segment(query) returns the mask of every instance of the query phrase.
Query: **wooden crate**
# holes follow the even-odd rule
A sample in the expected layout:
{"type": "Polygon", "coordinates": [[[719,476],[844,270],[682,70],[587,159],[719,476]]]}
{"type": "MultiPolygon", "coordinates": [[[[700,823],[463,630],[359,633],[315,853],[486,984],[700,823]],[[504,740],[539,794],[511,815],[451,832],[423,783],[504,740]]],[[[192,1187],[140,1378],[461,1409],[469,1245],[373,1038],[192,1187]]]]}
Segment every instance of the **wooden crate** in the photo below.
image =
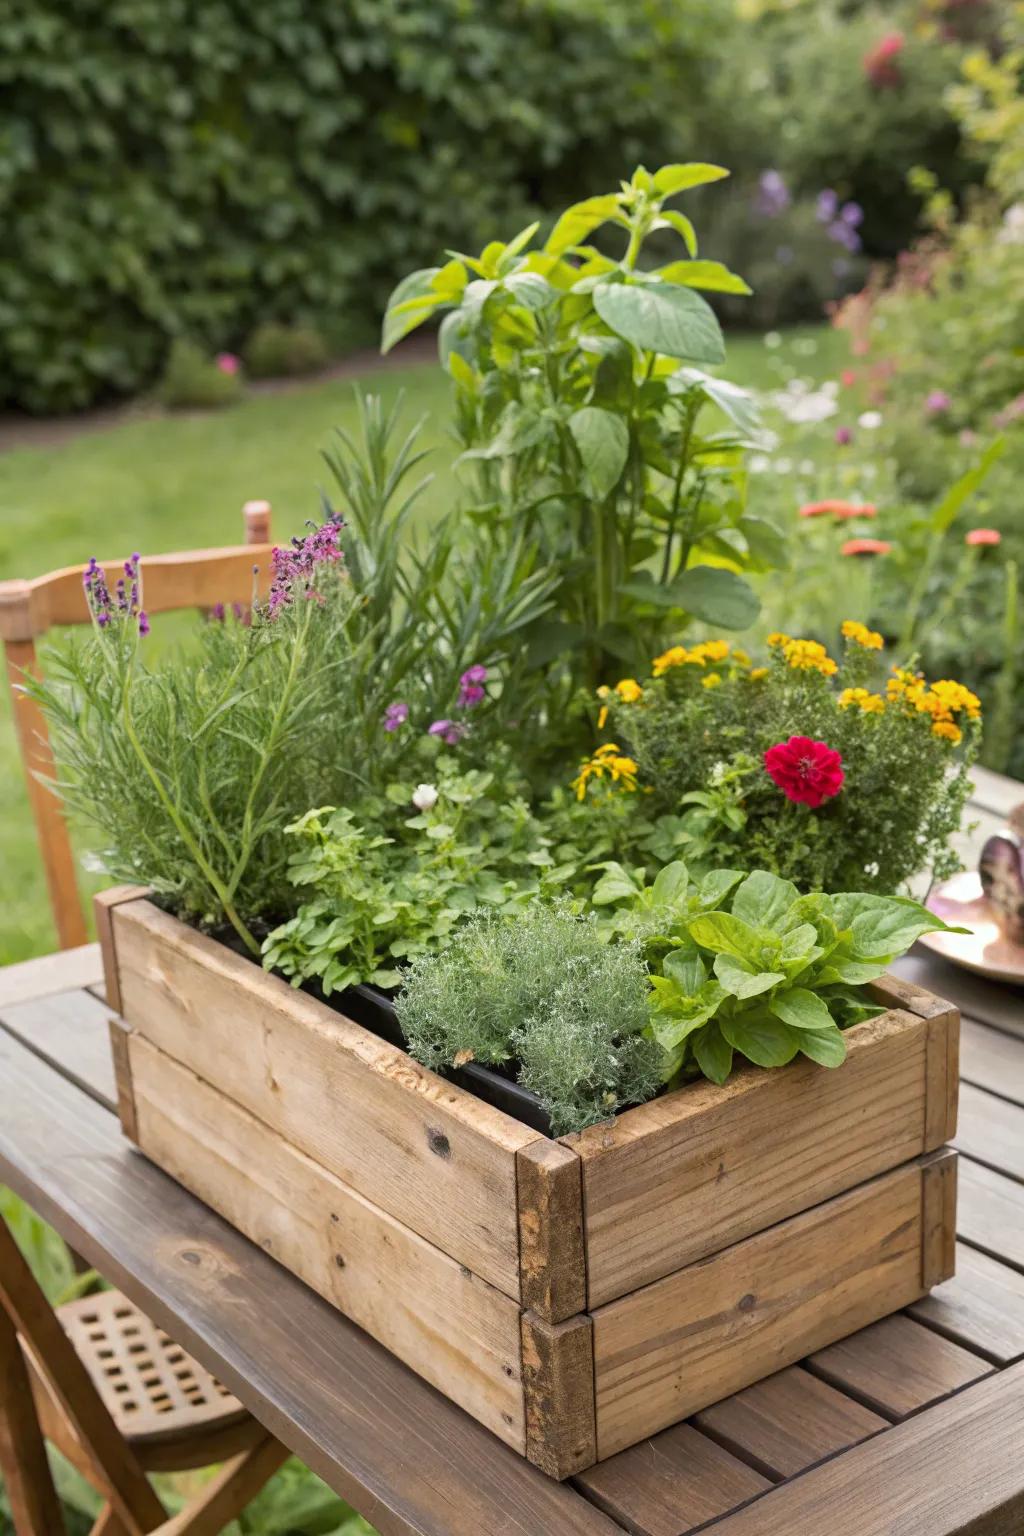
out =
{"type": "Polygon", "coordinates": [[[942,1145],[956,1130],[958,1015],[929,994],[888,979],[877,988],[889,1011],[848,1031],[849,1060],[836,1072],[803,1061],[773,1073],[741,1069],[727,1085],[693,1084],[573,1137],[550,1140],[415,1063],[403,1051],[159,910],[138,891],[121,887],[97,900],[116,1070],[122,1128],[143,1152],[515,1449],[556,1477],[566,1477],[910,1302],[953,1272],[956,1156],[942,1145]]]}

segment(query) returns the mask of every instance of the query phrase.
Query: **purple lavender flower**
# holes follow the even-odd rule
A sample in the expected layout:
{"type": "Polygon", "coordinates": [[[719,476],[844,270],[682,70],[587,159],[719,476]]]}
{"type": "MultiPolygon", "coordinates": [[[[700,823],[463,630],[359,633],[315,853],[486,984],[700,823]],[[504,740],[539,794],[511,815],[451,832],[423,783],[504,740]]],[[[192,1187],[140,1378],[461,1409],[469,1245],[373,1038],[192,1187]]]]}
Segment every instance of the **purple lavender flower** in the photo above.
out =
{"type": "Polygon", "coordinates": [[[831,240],[842,246],[852,254],[858,253],[862,247],[861,238],[856,228],[840,216],[828,226],[828,234],[831,240]]]}
{"type": "Polygon", "coordinates": [[[303,538],[293,538],[288,548],[275,547],[271,554],[272,581],[268,599],[268,611],[271,618],[290,605],[297,594],[313,600],[319,597],[315,583],[319,570],[326,565],[343,561],[343,555],[339,542],[342,523],[336,519],[330,519],[321,526],[311,525],[313,531],[303,538]]]}
{"type": "Polygon", "coordinates": [[[839,202],[837,193],[831,188],[825,188],[818,195],[816,202],[816,217],[820,223],[829,224],[835,219],[838,212],[839,202]]]}
{"type": "Polygon", "coordinates": [[[138,614],[138,623],[140,636],[146,637],[150,632],[150,624],[147,613],[141,609],[138,614]]]}
{"type": "Polygon", "coordinates": [[[786,211],[791,202],[791,195],[784,179],[777,170],[770,169],[763,172],[759,178],[755,206],[757,212],[764,218],[776,218],[786,211]]]}
{"type": "Polygon", "coordinates": [[[118,577],[112,596],[107,583],[106,572],[92,556],[82,578],[87,603],[94,620],[101,629],[107,628],[115,617],[132,618],[138,617],[140,634],[149,634],[149,619],[139,608],[141,597],[140,554],[135,553],[122,565],[123,575],[118,577]]]}
{"type": "Polygon", "coordinates": [[[431,724],[428,729],[428,734],[438,736],[449,746],[457,745],[466,732],[466,726],[448,719],[439,719],[431,724]]]}
{"type": "Polygon", "coordinates": [[[481,664],[474,664],[463,673],[460,678],[460,691],[458,701],[458,707],[465,709],[474,707],[483,701],[486,696],[486,692],[483,685],[487,679],[487,667],[481,664]]]}
{"type": "Polygon", "coordinates": [[[384,730],[388,732],[395,732],[407,721],[409,713],[409,704],[402,702],[395,702],[386,707],[383,722],[384,730]]]}

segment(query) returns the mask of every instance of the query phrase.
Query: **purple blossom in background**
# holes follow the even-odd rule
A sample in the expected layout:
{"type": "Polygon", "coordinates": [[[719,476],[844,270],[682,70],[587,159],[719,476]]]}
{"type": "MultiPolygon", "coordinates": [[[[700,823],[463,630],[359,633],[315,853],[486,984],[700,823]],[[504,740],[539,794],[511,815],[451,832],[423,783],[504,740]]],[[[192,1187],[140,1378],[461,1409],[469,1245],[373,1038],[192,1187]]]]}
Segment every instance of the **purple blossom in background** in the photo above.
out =
{"type": "Polygon", "coordinates": [[[144,637],[150,633],[150,624],[147,613],[143,610],[140,610],[138,616],[139,631],[140,635],[144,637]]]}
{"type": "Polygon", "coordinates": [[[755,199],[755,208],[763,218],[778,218],[791,204],[791,195],[783,177],[777,170],[769,169],[762,173],[758,182],[758,190],[755,199]]]}
{"type": "Polygon", "coordinates": [[[466,732],[466,726],[448,719],[439,719],[431,724],[428,729],[428,734],[438,736],[448,745],[453,746],[457,745],[466,732]]]}
{"type": "Polygon", "coordinates": [[[384,730],[388,732],[395,732],[407,721],[409,713],[409,704],[397,701],[386,707],[383,719],[384,730]]]}
{"type": "Polygon", "coordinates": [[[835,441],[838,446],[847,446],[853,441],[853,435],[851,429],[845,426],[836,427],[835,436],[835,441]]]}
{"type": "Polygon", "coordinates": [[[116,615],[125,618],[138,618],[140,634],[144,636],[151,632],[148,617],[140,608],[141,591],[140,568],[141,555],[136,552],[122,564],[123,574],[116,580],[113,597],[110,592],[105,571],[92,556],[82,578],[87,603],[94,620],[101,629],[107,628],[116,615]]]}
{"type": "Polygon", "coordinates": [[[820,223],[829,224],[836,218],[839,207],[838,195],[832,188],[825,188],[818,195],[816,203],[816,217],[820,223]]]}
{"type": "Polygon", "coordinates": [[[463,673],[460,678],[460,691],[458,701],[458,707],[465,709],[474,707],[483,701],[486,695],[484,685],[487,679],[487,667],[481,664],[474,664],[463,673]]]}
{"type": "Polygon", "coordinates": [[[312,524],[313,531],[303,538],[293,538],[288,548],[275,547],[271,554],[272,581],[268,599],[269,617],[274,617],[290,604],[297,593],[313,600],[318,597],[315,585],[316,575],[323,566],[342,561],[343,555],[339,543],[342,524],[339,520],[332,519],[318,527],[312,524]]]}
{"type": "Polygon", "coordinates": [[[862,241],[858,232],[864,218],[863,208],[857,203],[850,201],[840,205],[837,193],[831,188],[826,188],[819,193],[816,204],[816,216],[819,222],[826,225],[829,238],[853,254],[861,251],[862,241]]]}
{"type": "Polygon", "coordinates": [[[940,388],[929,393],[925,401],[925,410],[930,415],[939,415],[947,413],[952,405],[952,400],[949,394],[940,388]]]}

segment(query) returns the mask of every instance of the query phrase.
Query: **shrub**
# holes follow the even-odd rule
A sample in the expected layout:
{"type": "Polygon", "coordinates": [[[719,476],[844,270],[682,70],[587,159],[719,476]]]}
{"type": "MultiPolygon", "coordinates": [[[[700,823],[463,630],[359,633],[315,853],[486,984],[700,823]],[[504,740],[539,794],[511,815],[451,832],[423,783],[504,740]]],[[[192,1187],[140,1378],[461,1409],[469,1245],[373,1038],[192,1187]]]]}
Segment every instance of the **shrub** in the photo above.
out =
{"type": "Polygon", "coordinates": [[[242,394],[242,381],[236,358],[227,353],[216,359],[210,359],[194,342],[178,339],[173,342],[158,392],[161,402],[169,409],[196,409],[217,408],[235,403],[242,394]]]}
{"type": "Polygon", "coordinates": [[[299,376],[316,372],[326,366],[330,355],[326,341],[318,331],[312,328],[268,323],[257,328],[250,337],[244,349],[244,358],[248,372],[255,378],[270,378],[299,376]]]}
{"type": "Polygon", "coordinates": [[[251,7],[205,5],[197,0],[85,0],[70,9],[54,0],[13,0],[5,9],[0,128],[0,321],[5,351],[0,403],[40,411],[81,407],[102,396],[131,392],[154,380],[171,337],[189,334],[210,351],[237,347],[259,322],[288,321],[344,335],[379,313],[396,276],[446,243],[481,244],[502,224],[523,225],[531,214],[602,178],[609,162],[646,157],[657,164],[697,134],[706,96],[704,56],[707,40],[720,26],[720,0],[636,0],[626,9],[616,0],[314,0],[259,0],[251,7]]]}

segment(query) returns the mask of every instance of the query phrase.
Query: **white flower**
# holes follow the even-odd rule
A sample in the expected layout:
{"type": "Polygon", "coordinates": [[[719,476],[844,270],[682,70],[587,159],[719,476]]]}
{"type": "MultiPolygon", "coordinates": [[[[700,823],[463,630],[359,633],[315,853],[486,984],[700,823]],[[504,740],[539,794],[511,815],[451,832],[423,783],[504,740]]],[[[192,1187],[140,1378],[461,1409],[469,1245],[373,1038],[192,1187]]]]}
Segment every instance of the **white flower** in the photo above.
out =
{"type": "Polygon", "coordinates": [[[858,423],[861,428],[865,430],[875,430],[882,426],[883,418],[881,412],[874,410],[862,412],[858,418],[858,423]]]}
{"type": "Polygon", "coordinates": [[[771,459],[765,454],[752,454],[748,462],[748,467],[751,473],[763,473],[771,467],[771,459]]]}
{"type": "Polygon", "coordinates": [[[826,383],[817,389],[811,390],[806,381],[797,378],[790,381],[784,389],[776,391],[769,396],[770,402],[789,422],[799,425],[816,424],[836,414],[838,407],[835,388],[826,383]]]}
{"type": "Polygon", "coordinates": [[[1015,203],[1008,208],[1004,215],[1002,226],[997,237],[998,244],[1017,244],[1024,243],[1024,203],[1015,203]]]}
{"type": "Polygon", "coordinates": [[[780,333],[776,331],[770,331],[764,335],[763,340],[764,345],[770,349],[777,349],[782,343],[782,337],[780,333]]]}
{"type": "Polygon", "coordinates": [[[427,783],[420,783],[412,796],[412,802],[416,809],[424,813],[432,809],[437,803],[439,796],[438,790],[434,785],[427,783]]]}

